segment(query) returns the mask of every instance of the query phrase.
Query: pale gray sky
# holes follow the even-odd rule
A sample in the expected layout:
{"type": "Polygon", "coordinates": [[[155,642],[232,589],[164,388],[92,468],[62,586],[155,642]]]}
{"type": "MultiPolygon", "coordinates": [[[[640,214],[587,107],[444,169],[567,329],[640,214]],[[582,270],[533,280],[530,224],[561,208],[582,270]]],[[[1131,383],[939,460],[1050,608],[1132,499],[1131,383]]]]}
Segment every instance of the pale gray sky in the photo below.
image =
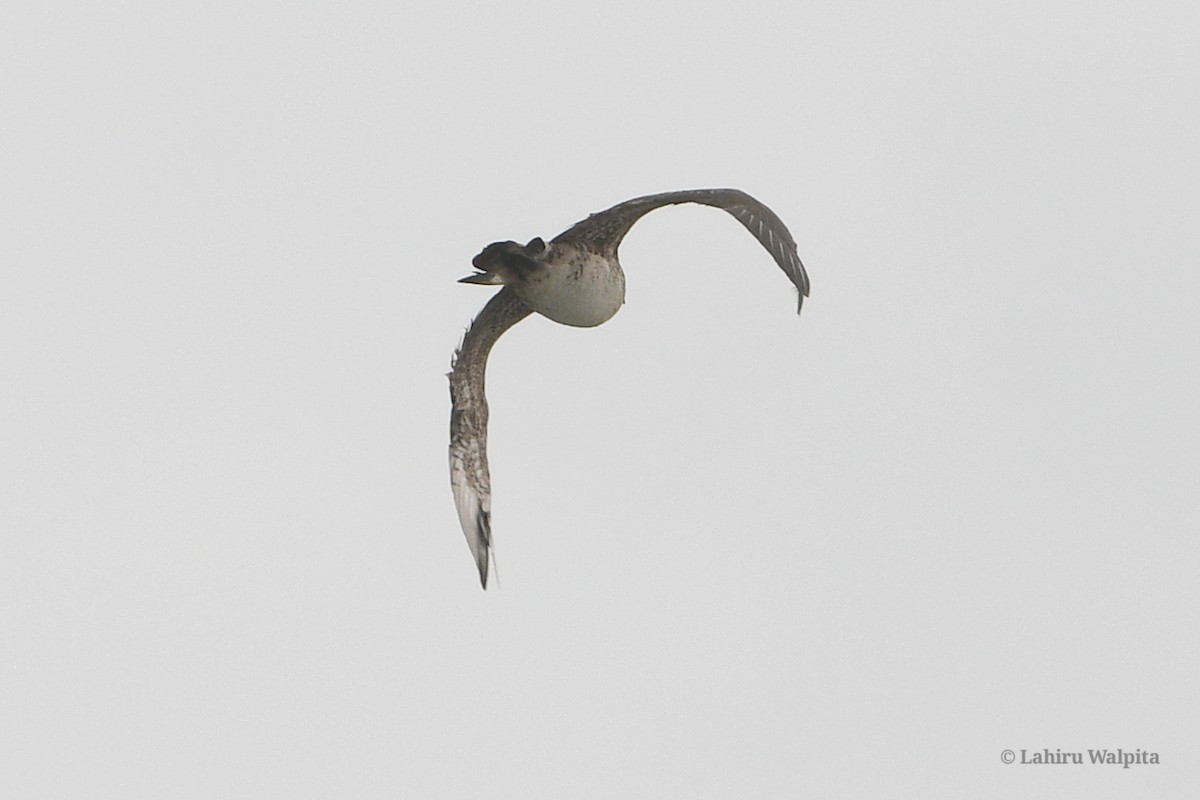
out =
{"type": "Polygon", "coordinates": [[[420,3],[30,4],[5,13],[0,254],[0,794],[6,797],[1169,797],[1200,785],[1199,391],[1200,15],[1193,3],[824,4],[420,3]],[[620,253],[629,278],[628,305],[604,327],[579,331],[533,317],[502,338],[490,363],[491,450],[500,586],[482,593],[451,499],[446,462],[449,354],[492,289],[455,284],[488,241],[552,236],[585,215],[641,193],[734,185],[768,203],[792,228],[814,287],[800,319],[791,286],[746,230],[722,212],[690,205],[654,212],[633,229],[620,253]],[[1132,767],[1004,765],[1001,752],[1148,750],[1162,763],[1132,767]]]}

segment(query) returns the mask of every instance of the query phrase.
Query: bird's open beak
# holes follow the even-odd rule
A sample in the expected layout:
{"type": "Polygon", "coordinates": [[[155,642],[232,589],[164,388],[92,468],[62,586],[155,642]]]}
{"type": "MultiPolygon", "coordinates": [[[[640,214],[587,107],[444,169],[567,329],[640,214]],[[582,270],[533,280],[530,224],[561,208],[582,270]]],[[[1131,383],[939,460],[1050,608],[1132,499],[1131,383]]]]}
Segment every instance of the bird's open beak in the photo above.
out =
{"type": "Polygon", "coordinates": [[[503,280],[496,273],[488,272],[481,272],[459,279],[459,283],[477,284],[484,285],[499,285],[503,284],[503,280]]]}

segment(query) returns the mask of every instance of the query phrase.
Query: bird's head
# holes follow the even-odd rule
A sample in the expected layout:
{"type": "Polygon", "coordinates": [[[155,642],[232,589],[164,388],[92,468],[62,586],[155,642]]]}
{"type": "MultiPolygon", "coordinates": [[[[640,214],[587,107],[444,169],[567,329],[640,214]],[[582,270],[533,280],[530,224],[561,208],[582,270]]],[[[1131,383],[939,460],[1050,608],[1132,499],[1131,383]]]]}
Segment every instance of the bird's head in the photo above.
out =
{"type": "Polygon", "coordinates": [[[526,245],[521,245],[513,241],[496,242],[488,245],[472,260],[472,264],[480,273],[463,278],[458,282],[493,285],[518,283],[525,279],[548,255],[550,248],[541,238],[535,238],[526,245]]]}

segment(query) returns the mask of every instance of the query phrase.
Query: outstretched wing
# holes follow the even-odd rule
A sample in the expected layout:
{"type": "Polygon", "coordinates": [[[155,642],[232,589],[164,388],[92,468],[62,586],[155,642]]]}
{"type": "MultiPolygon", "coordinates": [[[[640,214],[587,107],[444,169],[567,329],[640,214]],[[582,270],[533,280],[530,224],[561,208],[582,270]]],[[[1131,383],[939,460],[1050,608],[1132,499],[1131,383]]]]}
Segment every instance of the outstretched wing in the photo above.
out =
{"type": "Polygon", "coordinates": [[[449,377],[452,406],[450,425],[449,463],[452,489],[460,522],[479,571],[482,586],[486,589],[491,550],[490,509],[490,480],[486,450],[488,414],[485,386],[486,363],[492,346],[505,331],[533,312],[506,286],[490,300],[471,324],[454,356],[449,377]]]}
{"type": "Polygon", "coordinates": [[[666,205],[695,203],[721,208],[737,218],[768,251],[799,291],[798,314],[810,288],[809,279],[798,255],[795,241],[782,220],[769,208],[748,194],[737,189],[704,189],[661,193],[633,199],[588,217],[555,238],[553,242],[569,242],[584,246],[606,256],[614,256],[621,241],[635,222],[648,212],[666,205]]]}

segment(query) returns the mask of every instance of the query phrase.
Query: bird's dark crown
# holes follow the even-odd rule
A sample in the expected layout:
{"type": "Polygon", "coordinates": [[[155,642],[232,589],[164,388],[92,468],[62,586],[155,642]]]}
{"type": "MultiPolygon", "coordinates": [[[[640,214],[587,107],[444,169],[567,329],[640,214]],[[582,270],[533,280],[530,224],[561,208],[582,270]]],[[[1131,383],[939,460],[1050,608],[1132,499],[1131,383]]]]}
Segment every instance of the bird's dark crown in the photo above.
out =
{"type": "Polygon", "coordinates": [[[473,259],[472,264],[477,270],[490,271],[502,264],[512,266],[536,258],[544,253],[548,247],[541,238],[534,238],[526,246],[513,241],[494,242],[488,245],[473,259]]]}
{"type": "Polygon", "coordinates": [[[521,245],[511,241],[489,243],[472,261],[472,265],[477,269],[484,270],[494,269],[498,264],[503,262],[505,256],[522,253],[521,245]]]}

